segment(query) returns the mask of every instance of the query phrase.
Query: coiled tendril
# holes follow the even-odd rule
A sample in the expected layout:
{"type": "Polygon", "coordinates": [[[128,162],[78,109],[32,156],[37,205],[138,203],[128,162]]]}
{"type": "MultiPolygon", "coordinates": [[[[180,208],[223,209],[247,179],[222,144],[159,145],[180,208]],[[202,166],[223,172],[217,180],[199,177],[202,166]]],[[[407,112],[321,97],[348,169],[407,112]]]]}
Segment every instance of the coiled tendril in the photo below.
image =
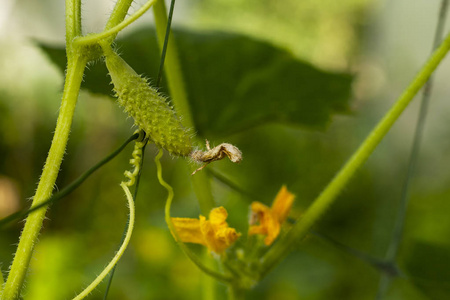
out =
{"type": "Polygon", "coordinates": [[[134,185],[136,181],[136,176],[139,174],[141,162],[142,158],[143,148],[146,144],[148,140],[145,136],[145,135],[144,131],[139,131],[139,130],[135,132],[139,132],[141,136],[138,139],[135,143],[134,149],[132,153],[132,157],[129,161],[129,162],[133,168],[133,170],[131,171],[127,170],[124,172],[124,176],[129,179],[128,181],[124,182],[123,182],[126,186],[130,187],[134,185]]]}

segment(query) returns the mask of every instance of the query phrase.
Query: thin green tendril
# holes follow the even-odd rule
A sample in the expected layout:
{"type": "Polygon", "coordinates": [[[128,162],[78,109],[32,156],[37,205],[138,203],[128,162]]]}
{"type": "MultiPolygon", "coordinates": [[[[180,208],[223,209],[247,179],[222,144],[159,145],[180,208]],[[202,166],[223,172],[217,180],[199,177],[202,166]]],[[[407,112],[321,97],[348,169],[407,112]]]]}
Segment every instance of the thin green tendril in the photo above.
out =
{"type": "Polygon", "coordinates": [[[133,198],[129,189],[125,182],[121,182],[120,186],[121,186],[125,193],[126,197],[128,201],[129,213],[129,218],[128,223],[129,223],[126,235],[124,240],[121,246],[114,257],[101,273],[92,283],[79,294],[72,300],[79,300],[84,298],[92,292],[103,280],[113,268],[117,263],[123,254],[129,243],[134,226],[135,220],[135,208],[133,198]]]}
{"type": "MultiPolygon", "coordinates": [[[[136,203],[136,201],[139,189],[139,185],[142,171],[143,162],[144,160],[145,148],[147,144],[148,140],[146,139],[141,143],[145,143],[144,144],[141,149],[141,154],[139,164],[139,170],[136,177],[136,184],[134,192],[133,199],[134,203],[136,203]]],[[[111,271],[110,274],[104,294],[103,299],[104,300],[106,300],[111,286],[115,271],[117,267],[117,263],[111,271]]],[[[120,244],[122,244],[126,237],[128,225],[129,225],[129,220],[128,218],[127,222],[125,230],[124,230],[120,244]]],[[[145,136],[145,133],[142,131],[139,132],[145,136]]]]}
{"type": "Polygon", "coordinates": [[[124,172],[124,176],[128,178],[129,179],[125,184],[129,187],[133,186],[135,184],[136,178],[140,171],[141,167],[141,163],[143,152],[143,147],[146,145],[147,141],[145,140],[140,142],[135,142],[135,146],[133,151],[132,153],[132,157],[129,162],[134,167],[132,171],[128,171],[128,170],[124,172]]]}

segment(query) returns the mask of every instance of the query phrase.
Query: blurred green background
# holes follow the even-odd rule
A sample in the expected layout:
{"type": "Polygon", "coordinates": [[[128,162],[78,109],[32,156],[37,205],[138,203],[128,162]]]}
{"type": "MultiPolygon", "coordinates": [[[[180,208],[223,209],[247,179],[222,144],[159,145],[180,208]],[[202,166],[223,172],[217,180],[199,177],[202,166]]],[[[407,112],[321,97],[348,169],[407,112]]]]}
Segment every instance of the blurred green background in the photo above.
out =
{"type": "MultiPolygon", "coordinates": [[[[190,0],[177,3],[174,18],[182,53],[198,134],[212,143],[231,142],[242,150],[245,160],[238,166],[224,160],[208,166],[206,171],[221,175],[211,179],[216,203],[228,208],[230,225],[245,233],[247,228],[248,205],[255,200],[270,204],[282,184],[297,195],[293,216],[301,215],[404,89],[430,53],[440,1],[385,1],[363,0],[324,1],[272,0],[190,0]]],[[[44,43],[48,49],[62,49],[64,40],[64,5],[62,1],[3,0],[0,4],[0,218],[27,206],[36,186],[51,141],[62,91],[63,73],[38,45],[44,43]]],[[[71,195],[50,209],[33,258],[23,299],[69,299],[90,282],[108,262],[119,243],[127,217],[125,200],[119,185],[132,150],[129,146],[121,155],[96,173],[71,195]]],[[[450,128],[448,124],[450,109],[450,60],[446,59],[436,73],[432,99],[419,160],[410,193],[410,202],[398,263],[405,276],[394,280],[384,299],[450,299],[450,293],[450,128]]],[[[417,98],[372,156],[339,197],[338,201],[315,227],[316,231],[370,255],[383,258],[388,246],[398,206],[418,110],[417,98]]],[[[157,182],[153,160],[158,149],[148,146],[137,204],[137,220],[131,243],[118,266],[108,299],[198,299],[201,292],[201,274],[176,246],[164,223],[163,210],[166,192],[157,182]]],[[[318,237],[311,236],[298,245],[295,251],[248,295],[248,299],[375,299],[381,272],[318,237]]],[[[86,73],[85,88],[81,93],[66,154],[56,188],[62,188],[124,141],[133,131],[132,122],[106,94],[105,85],[109,80],[99,61],[86,73]]],[[[155,78],[157,51],[148,40],[138,41],[153,20],[149,13],[123,32],[117,46],[135,69],[149,77],[155,78]]],[[[172,216],[197,217],[199,213],[185,160],[164,155],[163,160],[164,176],[176,189],[172,216]]],[[[100,31],[114,3],[110,1],[85,1],[83,9],[84,32],[100,31]]],[[[23,222],[17,222],[0,230],[0,265],[4,274],[12,260],[23,222]]],[[[104,283],[89,298],[103,299],[104,283]]],[[[219,285],[218,299],[226,299],[225,287],[219,285]]],[[[132,6],[136,10],[144,1],[140,0],[132,6]]]]}

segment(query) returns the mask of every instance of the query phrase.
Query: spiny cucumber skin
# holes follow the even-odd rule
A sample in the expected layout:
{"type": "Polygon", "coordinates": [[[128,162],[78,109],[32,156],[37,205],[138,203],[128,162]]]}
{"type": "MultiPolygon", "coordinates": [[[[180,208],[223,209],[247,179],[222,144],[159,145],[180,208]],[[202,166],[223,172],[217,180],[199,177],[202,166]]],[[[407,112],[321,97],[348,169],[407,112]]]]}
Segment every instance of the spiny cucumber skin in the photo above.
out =
{"type": "Polygon", "coordinates": [[[119,103],[124,109],[134,120],[136,125],[147,133],[156,145],[167,150],[171,154],[179,156],[187,156],[193,151],[190,139],[190,132],[182,126],[181,122],[175,111],[169,106],[165,98],[149,85],[146,79],[138,75],[124,60],[114,53],[109,53],[106,57],[106,64],[110,74],[119,103]]]}

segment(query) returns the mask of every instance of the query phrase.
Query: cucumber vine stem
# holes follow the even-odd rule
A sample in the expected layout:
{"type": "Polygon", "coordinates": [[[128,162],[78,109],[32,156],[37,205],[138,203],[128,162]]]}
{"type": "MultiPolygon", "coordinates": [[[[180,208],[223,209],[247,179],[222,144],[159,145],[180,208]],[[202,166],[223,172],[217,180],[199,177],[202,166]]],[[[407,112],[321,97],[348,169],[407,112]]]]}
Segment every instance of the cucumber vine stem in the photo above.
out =
{"type": "MultiPolygon", "coordinates": [[[[65,19],[66,23],[66,49],[68,62],[62,101],[54,135],[50,149],[38,186],[36,193],[33,199],[32,207],[40,204],[50,197],[52,193],[66,147],[73,118],[75,108],[85,68],[88,61],[88,57],[89,51],[85,48],[77,47],[73,42],[76,37],[81,35],[81,0],[66,0],[66,15],[65,19]]],[[[15,299],[19,298],[31,258],[42,224],[48,206],[45,206],[28,216],[20,240],[7,280],[0,295],[0,299],[15,299]]],[[[108,29],[112,28],[123,21],[132,2],[131,0],[119,0],[107,25],[108,29]]],[[[110,36],[113,40],[115,35],[110,36]]]]}
{"type": "MultiPolygon", "coordinates": [[[[40,204],[50,197],[52,193],[66,147],[73,118],[74,112],[85,67],[87,63],[87,58],[73,48],[72,41],[77,35],[81,34],[81,0],[66,0],[66,45],[68,61],[67,71],[61,105],[55,131],[52,142],[38,186],[36,193],[33,199],[32,207],[40,204]]],[[[48,205],[28,216],[21,235],[18,247],[13,261],[4,287],[1,292],[0,299],[15,299],[19,298],[20,294],[27,272],[31,258],[45,215],[48,205]]]]}
{"type": "Polygon", "coordinates": [[[306,235],[312,226],[324,213],[335,200],[342,189],[349,181],[360,166],[362,166],[381,141],[404,110],[414,97],[424,85],[450,49],[450,33],[429,59],[403,93],[397,100],[393,106],[372,131],[357,150],[331,181],[328,185],[310,206],[288,233],[284,236],[268,251],[263,260],[261,275],[263,277],[279,262],[289,253],[291,247],[300,239],[306,235]]]}
{"type": "MultiPolygon", "coordinates": [[[[171,96],[173,102],[179,115],[183,116],[182,121],[184,126],[188,128],[195,128],[185,86],[180,62],[178,57],[176,45],[172,35],[170,35],[166,53],[165,68],[171,96]]],[[[207,216],[214,205],[209,178],[205,172],[200,172],[191,177],[194,190],[199,202],[201,213],[207,216]]],[[[163,0],[158,0],[153,7],[155,19],[158,41],[161,51],[163,48],[168,19],[165,4],[163,0]]],[[[195,170],[195,166],[191,166],[191,172],[195,170]]]]}
{"type": "MultiPolygon", "coordinates": [[[[183,125],[189,128],[194,127],[193,119],[184,82],[183,75],[181,68],[181,64],[179,60],[177,48],[172,34],[168,32],[169,36],[169,40],[167,45],[167,49],[165,63],[166,76],[167,78],[172,100],[175,105],[177,111],[183,118],[183,125]]],[[[167,26],[168,21],[167,12],[164,0],[157,0],[153,8],[154,15],[159,47],[161,51],[163,49],[167,26]]]]}
{"type": "Polygon", "coordinates": [[[66,0],[65,5],[66,5],[65,9],[66,13],[65,19],[66,33],[66,46],[69,58],[69,52],[71,53],[73,50],[73,41],[76,37],[81,35],[81,0],[66,0]]]}
{"type": "MultiPolygon", "coordinates": [[[[195,128],[186,90],[180,63],[173,35],[167,32],[169,36],[167,46],[165,65],[166,75],[172,100],[179,114],[183,117],[182,122],[185,127],[190,128],[195,128]]],[[[199,203],[201,214],[208,215],[212,208],[215,206],[212,194],[210,179],[205,172],[200,172],[191,177],[192,186],[199,203]]],[[[158,0],[153,7],[156,29],[160,50],[163,51],[168,21],[167,12],[164,0],[158,0]]],[[[215,282],[208,276],[202,277],[203,287],[203,295],[205,299],[215,299],[215,282]]],[[[208,266],[213,267],[214,263],[205,250],[204,261],[208,266]]],[[[196,169],[195,165],[190,165],[191,173],[196,169]]]]}
{"type": "MultiPolygon", "coordinates": [[[[67,72],[61,106],[53,139],[47,159],[33,201],[32,207],[39,204],[47,199],[51,196],[60,167],[68,139],[80,87],[85,67],[87,62],[86,58],[78,54],[75,58],[69,59],[67,72]]],[[[18,298],[25,278],[34,247],[36,243],[48,205],[43,208],[28,216],[20,240],[5,286],[2,293],[1,299],[14,299],[18,298]]]]}

